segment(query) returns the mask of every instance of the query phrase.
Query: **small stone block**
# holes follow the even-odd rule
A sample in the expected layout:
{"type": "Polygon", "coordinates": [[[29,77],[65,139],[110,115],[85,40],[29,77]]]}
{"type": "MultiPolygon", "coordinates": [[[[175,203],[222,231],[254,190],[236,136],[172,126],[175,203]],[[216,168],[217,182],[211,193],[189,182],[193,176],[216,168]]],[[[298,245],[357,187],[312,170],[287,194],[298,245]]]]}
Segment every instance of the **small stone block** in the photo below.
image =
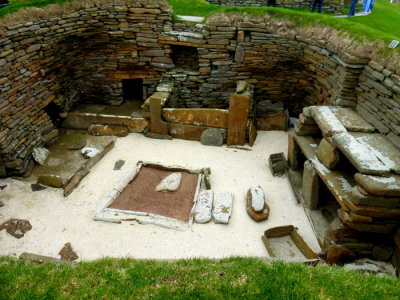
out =
{"type": "Polygon", "coordinates": [[[312,210],[318,209],[319,195],[319,177],[317,174],[311,161],[307,160],[304,164],[303,177],[303,194],[304,202],[305,206],[312,210]]]}
{"type": "Polygon", "coordinates": [[[281,176],[285,173],[288,168],[288,164],[285,156],[283,152],[281,153],[279,153],[271,154],[269,158],[269,166],[273,176],[281,176]]]}
{"type": "Polygon", "coordinates": [[[212,218],[213,196],[213,191],[211,190],[201,190],[199,194],[194,212],[194,221],[201,224],[209,222],[212,218]]]}
{"type": "Polygon", "coordinates": [[[232,193],[228,192],[220,192],[222,193],[218,193],[216,197],[214,202],[213,215],[214,222],[218,224],[228,224],[231,216],[233,203],[233,197],[232,193]]]}
{"type": "Polygon", "coordinates": [[[320,161],[329,169],[334,169],[339,162],[340,158],[339,151],[336,146],[332,143],[327,140],[330,138],[323,138],[320,143],[317,149],[317,156],[320,161]]]}
{"type": "Polygon", "coordinates": [[[201,139],[200,141],[202,145],[217,146],[222,146],[223,144],[224,138],[223,134],[219,129],[213,128],[209,128],[205,130],[204,130],[202,134],[201,135],[201,139]]]}
{"type": "Polygon", "coordinates": [[[156,191],[161,192],[172,192],[178,190],[179,187],[181,182],[182,177],[182,173],[176,172],[171,174],[166,177],[157,185],[156,190],[156,191]]]}

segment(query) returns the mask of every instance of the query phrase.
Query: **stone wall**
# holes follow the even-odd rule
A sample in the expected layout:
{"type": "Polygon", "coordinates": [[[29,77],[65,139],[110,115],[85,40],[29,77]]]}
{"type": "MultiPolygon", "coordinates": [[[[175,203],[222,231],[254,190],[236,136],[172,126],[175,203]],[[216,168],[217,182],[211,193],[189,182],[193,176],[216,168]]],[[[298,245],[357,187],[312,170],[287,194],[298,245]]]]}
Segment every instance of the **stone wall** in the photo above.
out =
{"type": "MultiPolygon", "coordinates": [[[[382,115],[396,114],[398,106],[398,74],[392,74],[387,70],[376,70],[369,66],[365,67],[369,60],[355,57],[339,51],[325,41],[317,41],[297,36],[277,35],[270,32],[267,25],[243,22],[235,24],[223,23],[193,24],[171,23],[171,10],[166,4],[154,2],[145,4],[113,5],[86,8],[54,18],[9,26],[0,40],[0,157],[6,168],[8,175],[24,173],[31,164],[31,153],[34,147],[50,145],[57,136],[57,129],[45,109],[51,103],[57,104],[61,115],[77,103],[87,101],[117,105],[123,101],[122,79],[143,79],[144,98],[153,93],[158,85],[165,83],[173,83],[175,87],[170,107],[228,108],[229,94],[235,91],[237,80],[246,80],[254,86],[254,98],[257,103],[266,100],[280,102],[295,116],[304,106],[321,104],[355,106],[365,98],[378,96],[379,101],[387,101],[373,107],[381,109],[382,115]],[[184,58],[184,52],[191,53],[190,57],[184,58]],[[358,87],[358,78],[362,72],[361,83],[358,87]],[[180,67],[186,64],[191,64],[190,68],[180,67]],[[382,91],[381,86],[391,92],[382,91]]],[[[392,141],[396,141],[399,137],[398,124],[394,117],[385,123],[392,141]]]]}
{"type": "MultiPolygon", "coordinates": [[[[313,1],[311,0],[250,0],[205,0],[208,2],[215,5],[225,6],[232,7],[240,6],[257,7],[261,7],[272,6],[288,8],[311,8],[313,1]]],[[[345,4],[345,0],[325,0],[323,6],[323,10],[339,14],[342,14],[342,11],[345,4]]]]}
{"type": "Polygon", "coordinates": [[[357,98],[358,100],[356,108],[359,113],[380,132],[386,135],[389,140],[400,148],[400,74],[391,72],[382,65],[373,61],[371,61],[364,69],[359,79],[359,85],[357,89],[357,98]]]}

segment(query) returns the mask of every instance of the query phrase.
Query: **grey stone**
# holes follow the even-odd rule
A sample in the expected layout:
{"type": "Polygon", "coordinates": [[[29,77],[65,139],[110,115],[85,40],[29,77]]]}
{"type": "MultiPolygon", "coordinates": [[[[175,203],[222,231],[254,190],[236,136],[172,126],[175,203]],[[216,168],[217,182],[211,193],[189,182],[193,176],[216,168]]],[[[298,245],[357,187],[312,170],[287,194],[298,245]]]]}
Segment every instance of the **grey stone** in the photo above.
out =
{"type": "Polygon", "coordinates": [[[120,159],[115,162],[113,170],[120,170],[125,163],[125,161],[120,159]]]}
{"type": "Polygon", "coordinates": [[[372,176],[356,173],[354,177],[358,184],[368,193],[373,195],[391,197],[400,197],[400,175],[392,175],[387,177],[377,176],[372,176]]]}
{"type": "Polygon", "coordinates": [[[218,129],[214,128],[209,128],[205,130],[204,130],[202,134],[201,135],[201,144],[205,145],[216,146],[222,146],[224,141],[224,137],[222,132],[218,129]]]}
{"type": "Polygon", "coordinates": [[[355,204],[357,205],[364,206],[375,207],[394,208],[398,205],[400,201],[400,197],[382,197],[371,195],[364,195],[364,194],[360,192],[360,190],[358,186],[354,186],[349,194],[349,200],[355,204]]]}
{"type": "Polygon", "coordinates": [[[338,119],[344,126],[347,130],[351,131],[366,132],[374,132],[375,128],[371,125],[358,114],[357,112],[350,108],[338,107],[332,107],[331,109],[332,111],[338,119]]]}
{"type": "Polygon", "coordinates": [[[201,224],[209,222],[212,218],[213,198],[213,191],[211,190],[201,190],[198,196],[194,212],[194,221],[201,224]]]}
{"type": "Polygon", "coordinates": [[[100,150],[92,147],[83,147],[81,151],[82,155],[87,159],[93,158],[94,157],[101,152],[100,150]]]}
{"type": "Polygon", "coordinates": [[[243,62],[244,60],[245,51],[241,46],[237,46],[235,54],[235,61],[238,62],[243,62]]]}
{"type": "Polygon", "coordinates": [[[34,159],[38,164],[43,165],[47,159],[49,154],[49,150],[45,148],[40,147],[38,148],[34,148],[33,151],[32,155],[34,159]]]}
{"type": "Polygon", "coordinates": [[[379,175],[387,174],[390,172],[390,168],[389,168],[384,164],[372,153],[368,147],[361,143],[357,141],[357,139],[347,133],[341,133],[333,136],[332,139],[336,145],[341,151],[359,171],[364,174],[379,175]]]}
{"type": "Polygon", "coordinates": [[[346,128],[340,122],[333,113],[329,107],[325,106],[316,106],[311,108],[311,113],[313,117],[313,118],[322,132],[324,136],[330,137],[334,135],[334,134],[347,132],[346,128]]]}
{"type": "Polygon", "coordinates": [[[233,203],[233,197],[232,193],[228,192],[222,192],[218,193],[214,201],[213,216],[214,222],[220,224],[228,224],[232,213],[233,203]]]}
{"type": "Polygon", "coordinates": [[[46,187],[40,184],[36,184],[38,183],[34,184],[31,184],[31,188],[33,192],[40,191],[46,189],[46,187]]]}
{"type": "Polygon", "coordinates": [[[323,138],[320,143],[317,149],[317,156],[320,161],[329,169],[334,169],[339,162],[340,158],[339,151],[332,141],[329,141],[330,138],[323,138]]]}
{"type": "Polygon", "coordinates": [[[61,188],[64,186],[65,180],[61,176],[55,175],[40,175],[37,180],[37,183],[40,184],[56,188],[61,188]]]}
{"type": "Polygon", "coordinates": [[[176,172],[171,174],[166,177],[157,185],[156,190],[156,191],[161,192],[171,192],[175,191],[179,188],[181,181],[182,177],[182,173],[176,172]]]}
{"type": "Polygon", "coordinates": [[[259,186],[250,186],[252,187],[248,190],[248,194],[247,194],[251,202],[251,206],[254,210],[256,212],[262,212],[264,208],[265,200],[263,189],[259,186]]]}
{"type": "Polygon", "coordinates": [[[304,164],[303,177],[303,197],[305,206],[312,210],[318,209],[319,197],[319,177],[316,172],[311,161],[307,160],[304,164]]]}
{"type": "Polygon", "coordinates": [[[6,169],[4,164],[3,163],[3,162],[0,158],[0,177],[6,177],[7,175],[6,169]]]}
{"type": "Polygon", "coordinates": [[[376,128],[379,132],[383,133],[387,133],[389,132],[389,128],[385,125],[378,119],[375,117],[364,108],[364,107],[359,104],[356,107],[357,112],[359,112],[362,117],[376,128]]]}

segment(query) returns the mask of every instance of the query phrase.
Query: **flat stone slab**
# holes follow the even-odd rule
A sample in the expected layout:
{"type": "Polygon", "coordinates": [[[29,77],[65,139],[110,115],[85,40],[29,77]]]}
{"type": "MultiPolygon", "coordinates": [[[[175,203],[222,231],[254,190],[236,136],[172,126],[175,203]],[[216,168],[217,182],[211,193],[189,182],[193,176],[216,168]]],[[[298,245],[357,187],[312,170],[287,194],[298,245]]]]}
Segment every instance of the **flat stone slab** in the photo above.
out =
{"type": "Polygon", "coordinates": [[[212,220],[212,215],[213,201],[214,195],[212,190],[201,190],[199,193],[194,212],[194,222],[202,224],[207,223],[212,220]]]}
{"type": "Polygon", "coordinates": [[[193,16],[177,15],[178,18],[184,21],[192,22],[196,22],[201,23],[204,21],[204,17],[193,16]]]}
{"type": "Polygon", "coordinates": [[[378,133],[352,133],[353,136],[360,142],[369,148],[371,153],[372,153],[389,168],[393,172],[400,175],[400,151],[384,134],[378,133]]]}
{"type": "Polygon", "coordinates": [[[356,138],[351,135],[347,133],[342,133],[338,134],[335,134],[332,138],[334,142],[344,155],[348,158],[355,168],[360,172],[364,174],[377,175],[382,175],[390,173],[390,168],[384,164],[371,152],[370,148],[359,142],[356,138]]]}
{"type": "Polygon", "coordinates": [[[89,126],[88,131],[91,135],[100,136],[115,136],[124,137],[128,135],[129,131],[127,127],[125,126],[111,125],[93,124],[89,126]]]}
{"type": "Polygon", "coordinates": [[[357,183],[367,192],[373,195],[392,197],[400,197],[400,175],[392,175],[388,177],[374,176],[370,176],[358,173],[357,172],[354,176],[357,183]]]}
{"type": "Polygon", "coordinates": [[[330,137],[334,135],[340,133],[344,133],[348,131],[346,129],[334,114],[328,106],[315,106],[310,108],[312,116],[325,137],[330,137]]]}
{"type": "Polygon", "coordinates": [[[176,173],[173,173],[164,178],[156,187],[156,191],[161,192],[172,192],[178,190],[179,187],[181,182],[182,176],[182,174],[178,172],[174,172],[176,173]]]}
{"type": "Polygon", "coordinates": [[[386,197],[370,195],[365,195],[361,193],[359,187],[355,185],[352,190],[350,194],[349,199],[351,201],[356,205],[375,207],[394,208],[398,205],[400,201],[400,197],[386,197]]]}
{"type": "Polygon", "coordinates": [[[233,204],[233,197],[232,193],[228,192],[221,192],[216,195],[214,202],[213,215],[214,222],[218,224],[228,224],[231,216],[233,204]]]}
{"type": "Polygon", "coordinates": [[[331,110],[337,118],[347,130],[351,131],[360,132],[364,132],[371,133],[375,131],[375,128],[365,120],[354,110],[352,108],[342,107],[331,107],[331,110]]]}
{"type": "Polygon", "coordinates": [[[307,159],[311,159],[315,157],[318,146],[318,141],[316,141],[313,137],[309,136],[302,136],[294,135],[294,139],[304,155],[305,155],[307,159]]]}
{"type": "Polygon", "coordinates": [[[185,108],[164,108],[162,111],[162,115],[165,120],[170,123],[180,123],[188,125],[205,126],[221,128],[228,128],[228,110],[222,109],[214,109],[192,108],[191,109],[185,108]]]}
{"type": "Polygon", "coordinates": [[[251,205],[255,212],[262,212],[264,208],[265,200],[263,189],[259,186],[250,186],[252,187],[248,190],[247,197],[251,201],[251,205]]]}

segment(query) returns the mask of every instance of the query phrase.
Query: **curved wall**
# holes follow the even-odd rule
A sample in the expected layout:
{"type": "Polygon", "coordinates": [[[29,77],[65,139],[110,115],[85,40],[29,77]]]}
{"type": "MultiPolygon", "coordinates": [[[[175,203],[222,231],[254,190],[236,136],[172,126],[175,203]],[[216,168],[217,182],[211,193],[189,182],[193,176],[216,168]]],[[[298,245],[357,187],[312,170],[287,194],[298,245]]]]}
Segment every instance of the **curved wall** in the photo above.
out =
{"type": "Polygon", "coordinates": [[[367,65],[369,60],[341,53],[328,43],[304,38],[300,36],[283,36],[270,33],[265,24],[242,22],[234,25],[227,23],[209,23],[204,25],[172,24],[170,8],[164,3],[150,3],[121,5],[93,6],[59,17],[7,27],[0,41],[0,156],[8,175],[24,173],[30,167],[32,148],[51,144],[57,136],[57,130],[45,109],[51,102],[58,105],[60,112],[68,111],[75,102],[88,101],[117,105],[123,101],[122,79],[143,79],[144,97],[154,92],[159,83],[174,82],[176,101],[172,105],[187,107],[226,107],[229,94],[235,90],[237,80],[247,80],[255,86],[255,101],[269,100],[280,101],[294,114],[304,106],[316,104],[336,104],[356,107],[358,98],[361,103],[357,109],[369,112],[377,110],[381,113],[372,116],[385,125],[382,129],[394,142],[399,139],[399,118],[383,118],[391,112],[398,115],[400,88],[399,76],[374,63],[367,65]],[[370,99],[378,97],[379,106],[370,99]]]}

